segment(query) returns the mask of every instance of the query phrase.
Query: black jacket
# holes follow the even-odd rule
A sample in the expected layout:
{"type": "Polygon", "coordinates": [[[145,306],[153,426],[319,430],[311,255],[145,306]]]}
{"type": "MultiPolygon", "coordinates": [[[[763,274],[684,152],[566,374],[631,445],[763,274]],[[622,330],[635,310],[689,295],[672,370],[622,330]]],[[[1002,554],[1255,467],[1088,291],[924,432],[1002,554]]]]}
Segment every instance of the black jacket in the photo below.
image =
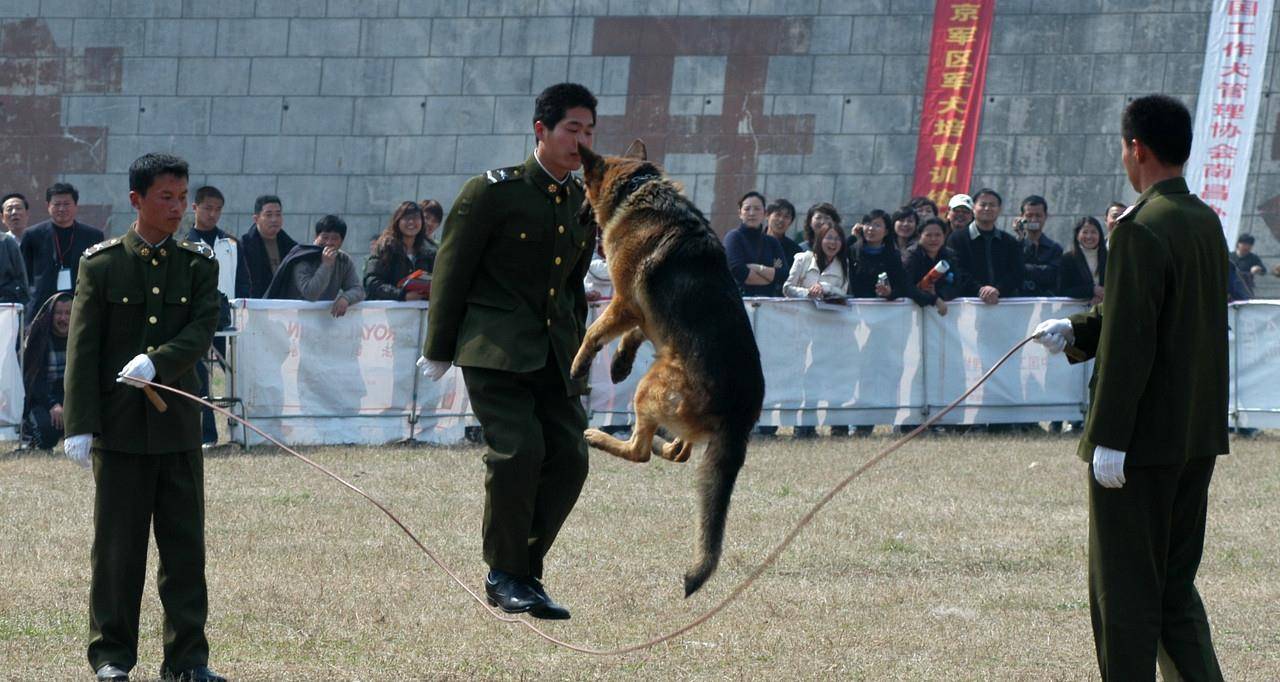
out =
{"type": "Polygon", "coordinates": [[[948,301],[961,296],[968,286],[967,275],[958,262],[953,251],[944,245],[936,258],[931,258],[925,250],[917,244],[908,249],[904,265],[907,281],[915,294],[910,297],[922,306],[933,305],[939,297],[948,301]],[[946,275],[934,284],[934,294],[916,288],[916,284],[941,260],[945,260],[950,265],[950,269],[946,275]]]}
{"type": "Polygon", "coordinates": [[[858,298],[876,298],[875,286],[880,273],[886,273],[891,291],[890,301],[905,296],[910,296],[914,287],[908,285],[900,254],[896,249],[889,246],[887,239],[878,253],[869,253],[861,241],[849,250],[850,260],[849,295],[858,298]]]}
{"type": "MultiPolygon", "coordinates": [[[[264,298],[275,274],[272,272],[263,239],[254,224],[240,239],[241,252],[246,263],[249,276],[249,298],[264,298]]],[[[282,230],[276,237],[279,253],[283,266],[283,260],[298,244],[282,230]]]]}
{"type": "Polygon", "coordinates": [[[58,272],[64,267],[70,270],[71,290],[74,291],[78,276],[80,258],[85,250],[104,239],[103,230],[75,221],[70,228],[55,228],[51,220],[45,220],[30,228],[24,233],[21,248],[28,279],[33,289],[31,299],[33,306],[45,301],[57,291],[58,272]]]}
{"type": "Polygon", "coordinates": [[[1059,274],[1063,259],[1063,248],[1047,236],[1042,234],[1037,245],[1025,238],[1021,243],[1025,274],[1021,287],[1021,294],[1027,296],[1056,296],[1059,274]]]}
{"type": "Polygon", "coordinates": [[[1021,295],[1021,285],[1025,272],[1021,244],[1010,234],[995,227],[991,236],[979,234],[973,238],[972,232],[978,232],[975,222],[969,228],[958,230],[949,235],[946,244],[956,255],[958,262],[969,277],[964,296],[976,297],[981,287],[989,285],[998,289],[1002,298],[1021,295]],[[987,258],[984,239],[991,239],[991,263],[987,258]]]}
{"type": "MultiPolygon", "coordinates": [[[[1076,299],[1092,299],[1094,294],[1094,282],[1083,254],[1072,251],[1063,257],[1058,288],[1058,295],[1076,299]]],[[[1105,269],[1107,257],[1106,249],[1098,249],[1098,285],[1103,287],[1105,279],[1105,269]]]]}
{"type": "Polygon", "coordinates": [[[434,243],[428,240],[423,244],[424,248],[416,254],[412,262],[405,256],[402,245],[397,248],[393,247],[393,252],[384,260],[375,252],[366,259],[363,282],[369,300],[404,300],[405,292],[397,285],[402,279],[415,270],[423,270],[429,273],[433,271],[437,248],[434,243]]]}

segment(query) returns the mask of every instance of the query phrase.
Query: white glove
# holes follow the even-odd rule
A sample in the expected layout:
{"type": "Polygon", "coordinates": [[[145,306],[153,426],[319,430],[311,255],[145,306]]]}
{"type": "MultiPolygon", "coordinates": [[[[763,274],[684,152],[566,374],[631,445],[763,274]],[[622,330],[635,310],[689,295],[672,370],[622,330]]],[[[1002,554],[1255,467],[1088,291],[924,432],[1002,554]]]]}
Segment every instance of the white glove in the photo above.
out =
{"type": "Polygon", "coordinates": [[[1092,462],[1093,474],[1099,485],[1108,488],[1121,488],[1126,481],[1124,474],[1124,461],[1126,456],[1125,452],[1098,445],[1095,449],[1092,462]]]}
{"type": "Polygon", "coordinates": [[[156,372],[154,365],[148,356],[144,354],[139,354],[127,363],[118,375],[117,381],[141,387],[142,385],[128,380],[133,379],[141,379],[147,381],[151,381],[155,378],[156,372]]]}
{"type": "Polygon", "coordinates": [[[1066,319],[1051,319],[1040,323],[1036,328],[1033,336],[1035,340],[1043,346],[1052,354],[1060,353],[1068,345],[1074,343],[1074,332],[1070,320],[1066,319]]]}
{"type": "Polygon", "coordinates": [[[92,440],[92,434],[79,434],[75,435],[66,436],[63,442],[63,449],[67,457],[81,466],[86,468],[90,466],[90,451],[92,440]]]}
{"type": "Polygon", "coordinates": [[[430,378],[433,381],[438,381],[446,372],[451,366],[451,362],[430,360],[421,355],[416,364],[422,371],[423,375],[430,378]]]}

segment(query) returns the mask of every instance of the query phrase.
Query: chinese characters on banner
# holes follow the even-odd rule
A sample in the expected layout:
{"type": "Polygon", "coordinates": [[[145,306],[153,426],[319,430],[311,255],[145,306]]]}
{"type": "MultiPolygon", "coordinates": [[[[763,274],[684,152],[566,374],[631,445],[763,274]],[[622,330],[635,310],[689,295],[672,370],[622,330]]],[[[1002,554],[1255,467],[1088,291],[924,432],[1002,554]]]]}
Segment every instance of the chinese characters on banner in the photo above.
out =
{"type": "Polygon", "coordinates": [[[1219,214],[1228,244],[1233,245],[1240,230],[1245,193],[1257,120],[1262,112],[1261,101],[1274,0],[1213,0],[1204,64],[1197,103],[1192,151],[1184,172],[1189,188],[1219,214]]]}
{"type": "Polygon", "coordinates": [[[927,196],[943,206],[954,193],[968,193],[979,127],[995,0],[936,0],[920,130],[918,140],[912,196],[927,196]]]}

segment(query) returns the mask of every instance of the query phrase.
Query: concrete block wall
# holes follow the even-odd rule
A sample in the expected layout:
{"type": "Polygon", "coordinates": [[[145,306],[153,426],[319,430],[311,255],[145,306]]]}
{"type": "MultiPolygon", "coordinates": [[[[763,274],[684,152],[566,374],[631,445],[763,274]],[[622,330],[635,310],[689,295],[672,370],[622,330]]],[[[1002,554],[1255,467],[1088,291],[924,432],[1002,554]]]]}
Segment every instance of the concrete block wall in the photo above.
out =
{"type": "MultiPolygon", "coordinates": [[[[0,172],[1,190],[19,189],[37,198],[54,178],[78,184],[86,216],[118,234],[130,223],[125,172],[131,159],[149,150],[173,150],[192,162],[193,184],[212,182],[229,196],[223,225],[242,233],[257,194],[276,193],[284,198],[287,231],[301,239],[324,212],[343,214],[352,228],[348,249],[360,255],[400,200],[433,197],[448,206],[466,176],[521,161],[531,149],[531,100],[544,85],[568,79],[585,83],[600,96],[600,148],[618,153],[633,136],[642,136],[721,229],[733,225],[733,199],[750,188],[789,199],[803,210],[817,201],[832,201],[850,220],[873,208],[893,209],[908,198],[934,2],[925,0],[245,0],[159,3],[131,0],[0,0],[0,56],[12,77],[0,80],[0,136],[11,160],[0,172]]],[[[1195,102],[1208,17],[1204,0],[1000,0],[997,4],[974,186],[990,185],[1005,194],[1008,215],[1025,194],[1043,194],[1050,201],[1050,235],[1063,240],[1079,215],[1100,216],[1108,201],[1133,199],[1118,163],[1118,114],[1129,97],[1157,90],[1195,102]]],[[[1259,253],[1280,263],[1280,98],[1269,95],[1280,84],[1274,40],[1242,231],[1257,235],[1259,253]],[[1268,225],[1262,206],[1276,206],[1268,225]]]]}

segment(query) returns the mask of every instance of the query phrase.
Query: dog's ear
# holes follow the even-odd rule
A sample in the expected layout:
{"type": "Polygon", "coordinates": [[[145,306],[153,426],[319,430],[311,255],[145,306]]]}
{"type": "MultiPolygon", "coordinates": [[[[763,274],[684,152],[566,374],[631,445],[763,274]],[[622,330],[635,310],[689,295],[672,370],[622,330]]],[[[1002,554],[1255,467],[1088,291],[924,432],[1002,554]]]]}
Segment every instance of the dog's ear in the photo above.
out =
{"type": "Polygon", "coordinates": [[[599,183],[603,177],[605,166],[604,160],[601,156],[596,154],[589,148],[579,142],[578,148],[579,154],[583,162],[583,171],[585,179],[589,188],[599,183]]]}
{"type": "Polygon", "coordinates": [[[647,160],[647,149],[643,141],[637,138],[629,146],[623,154],[622,157],[642,160],[647,160]]]}

